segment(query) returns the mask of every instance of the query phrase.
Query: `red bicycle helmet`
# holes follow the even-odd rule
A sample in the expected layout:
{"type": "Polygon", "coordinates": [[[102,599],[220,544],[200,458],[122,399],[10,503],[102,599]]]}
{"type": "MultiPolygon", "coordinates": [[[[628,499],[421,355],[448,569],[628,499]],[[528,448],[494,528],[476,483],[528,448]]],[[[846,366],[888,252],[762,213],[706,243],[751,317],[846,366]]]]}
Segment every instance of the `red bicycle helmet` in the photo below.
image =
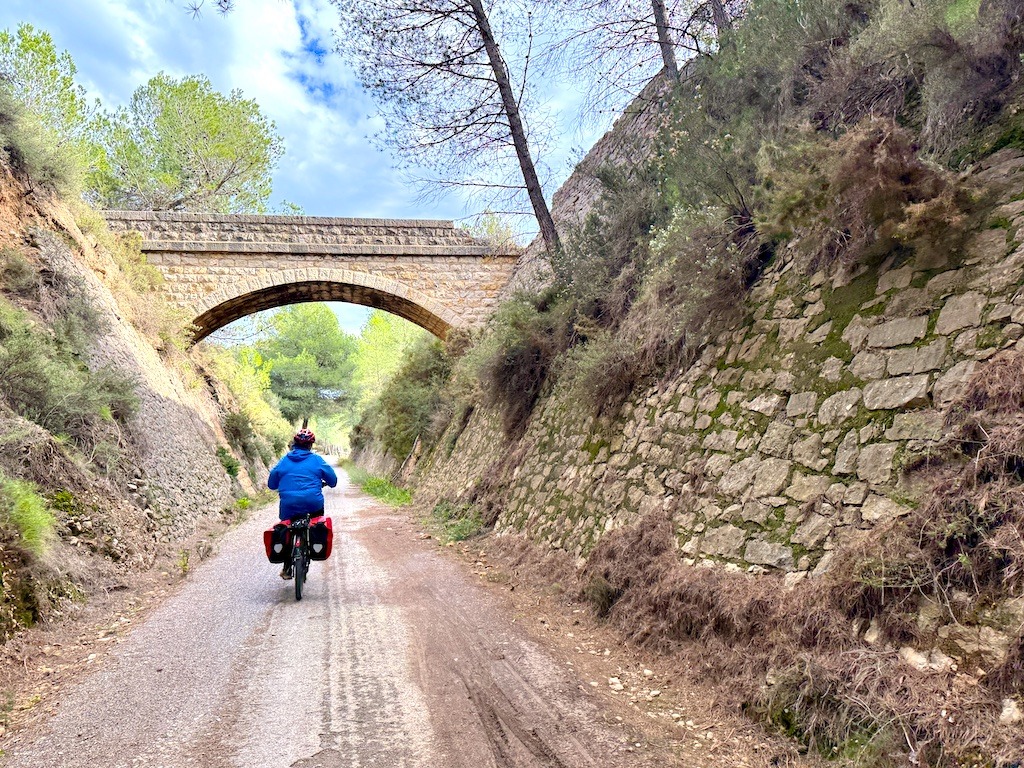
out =
{"type": "Polygon", "coordinates": [[[315,435],[311,430],[303,428],[293,437],[293,442],[298,444],[311,445],[315,442],[315,435]]]}

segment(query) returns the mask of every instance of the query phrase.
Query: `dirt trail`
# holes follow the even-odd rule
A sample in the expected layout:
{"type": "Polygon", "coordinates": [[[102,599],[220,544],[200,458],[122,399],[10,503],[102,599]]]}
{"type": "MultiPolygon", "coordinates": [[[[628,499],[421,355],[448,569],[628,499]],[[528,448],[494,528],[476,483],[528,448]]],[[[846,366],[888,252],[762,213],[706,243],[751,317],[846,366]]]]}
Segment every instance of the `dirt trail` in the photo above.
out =
{"type": "Polygon", "coordinates": [[[305,598],[299,604],[263,556],[259,533],[273,513],[265,510],[221,540],[220,554],[201,565],[176,593],[127,634],[94,671],[59,694],[55,715],[9,738],[5,760],[11,768],[235,766],[285,767],[428,766],[435,768],[571,768],[682,765],[667,748],[637,750],[638,736],[605,712],[568,669],[522,632],[501,600],[474,584],[463,566],[444,557],[401,516],[375,506],[344,483],[328,495],[328,511],[336,522],[335,556],[327,563],[314,563],[305,598]]]}

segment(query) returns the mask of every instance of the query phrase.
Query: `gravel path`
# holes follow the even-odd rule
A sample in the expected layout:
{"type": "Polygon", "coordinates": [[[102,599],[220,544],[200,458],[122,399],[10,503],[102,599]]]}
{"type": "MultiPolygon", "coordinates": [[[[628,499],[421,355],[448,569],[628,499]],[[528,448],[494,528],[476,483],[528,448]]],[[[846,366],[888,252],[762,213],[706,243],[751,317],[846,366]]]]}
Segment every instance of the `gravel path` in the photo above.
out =
{"type": "Polygon", "coordinates": [[[373,768],[626,768],[649,765],[652,756],[634,752],[633,739],[600,710],[569,672],[523,633],[493,596],[471,582],[463,569],[443,556],[401,516],[379,507],[344,482],[328,494],[327,511],[335,520],[335,550],[330,562],[313,564],[304,598],[300,603],[262,554],[261,531],[274,516],[269,508],[221,539],[218,555],[199,566],[180,590],[134,629],[98,670],[63,692],[55,716],[15,740],[7,756],[10,768],[224,767],[373,768]]]}

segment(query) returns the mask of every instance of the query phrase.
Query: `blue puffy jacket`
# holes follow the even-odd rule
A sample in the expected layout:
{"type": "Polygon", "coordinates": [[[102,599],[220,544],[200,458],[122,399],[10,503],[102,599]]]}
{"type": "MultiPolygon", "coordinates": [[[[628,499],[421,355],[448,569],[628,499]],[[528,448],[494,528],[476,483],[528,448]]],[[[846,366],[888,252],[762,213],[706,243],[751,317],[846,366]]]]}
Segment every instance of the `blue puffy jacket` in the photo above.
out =
{"type": "Polygon", "coordinates": [[[337,486],[337,476],[333,468],[320,456],[307,449],[295,447],[283,457],[271,471],[268,480],[268,487],[279,492],[280,498],[279,518],[285,520],[298,516],[323,510],[324,498],[321,489],[323,480],[330,487],[337,486]]]}

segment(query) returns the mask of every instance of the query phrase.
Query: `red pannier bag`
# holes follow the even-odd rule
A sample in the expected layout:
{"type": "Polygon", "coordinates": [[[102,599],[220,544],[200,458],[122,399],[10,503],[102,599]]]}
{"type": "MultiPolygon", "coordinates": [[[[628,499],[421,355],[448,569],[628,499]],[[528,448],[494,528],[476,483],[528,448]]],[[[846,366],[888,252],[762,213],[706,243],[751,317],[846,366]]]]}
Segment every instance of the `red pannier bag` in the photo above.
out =
{"type": "Polygon", "coordinates": [[[331,554],[333,543],[333,529],[331,517],[316,517],[311,519],[309,529],[310,559],[315,560],[327,560],[331,554]]]}
{"type": "Polygon", "coordinates": [[[285,522],[278,522],[266,530],[263,535],[266,552],[268,559],[271,563],[283,563],[290,558],[291,548],[290,544],[289,527],[285,522]]]}

